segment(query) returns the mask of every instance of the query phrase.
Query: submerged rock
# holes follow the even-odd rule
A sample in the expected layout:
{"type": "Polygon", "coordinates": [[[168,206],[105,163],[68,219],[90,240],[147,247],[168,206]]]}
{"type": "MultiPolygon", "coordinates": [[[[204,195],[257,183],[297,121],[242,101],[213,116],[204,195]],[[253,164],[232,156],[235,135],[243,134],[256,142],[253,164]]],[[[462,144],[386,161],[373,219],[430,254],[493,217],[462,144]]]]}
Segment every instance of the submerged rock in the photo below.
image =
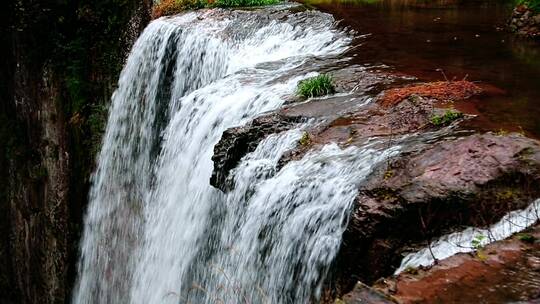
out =
{"type": "Polygon", "coordinates": [[[540,38],[540,13],[536,12],[524,5],[520,5],[514,9],[508,25],[509,29],[513,32],[520,36],[529,38],[533,38],[537,39],[540,38]]]}

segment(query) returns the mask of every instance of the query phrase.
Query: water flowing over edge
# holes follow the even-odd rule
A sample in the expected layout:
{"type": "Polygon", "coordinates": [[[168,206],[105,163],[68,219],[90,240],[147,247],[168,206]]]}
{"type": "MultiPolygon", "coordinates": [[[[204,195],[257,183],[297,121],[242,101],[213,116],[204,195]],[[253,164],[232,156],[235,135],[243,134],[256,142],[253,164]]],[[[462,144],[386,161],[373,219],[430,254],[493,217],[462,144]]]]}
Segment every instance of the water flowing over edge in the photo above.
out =
{"type": "Polygon", "coordinates": [[[319,297],[325,274],[337,251],[358,184],[376,164],[397,152],[398,146],[382,152],[368,147],[341,149],[333,144],[277,170],[277,162],[282,153],[297,144],[301,131],[295,130],[267,138],[254,152],[245,157],[234,172],[235,190],[225,195],[207,184],[213,167],[211,159],[213,147],[225,129],[245,123],[260,113],[275,109],[282,105],[285,95],[293,93],[297,82],[307,76],[291,72],[311,57],[338,54],[346,49],[351,38],[335,29],[332,16],[312,11],[282,14],[279,8],[252,12],[234,12],[223,10],[207,10],[154,21],[148,26],[135,45],[119,80],[119,87],[113,96],[108,124],[92,185],[81,250],[78,280],[73,299],[75,303],[176,303],[180,300],[202,303],[215,303],[216,299],[230,303],[242,303],[246,297],[257,303],[303,303],[319,297]]]}

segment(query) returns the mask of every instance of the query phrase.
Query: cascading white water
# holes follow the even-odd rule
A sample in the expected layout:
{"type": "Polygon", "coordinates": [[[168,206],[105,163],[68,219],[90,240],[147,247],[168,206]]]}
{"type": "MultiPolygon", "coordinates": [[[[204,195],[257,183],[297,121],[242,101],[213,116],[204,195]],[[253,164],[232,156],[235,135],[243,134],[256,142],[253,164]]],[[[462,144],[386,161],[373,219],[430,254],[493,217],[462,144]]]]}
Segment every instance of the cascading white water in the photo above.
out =
{"type": "Polygon", "coordinates": [[[247,155],[233,172],[235,188],[227,195],[210,186],[213,147],[227,128],[243,124],[261,113],[281,107],[286,95],[293,93],[297,83],[304,75],[294,75],[294,69],[311,57],[340,54],[347,46],[351,38],[334,28],[332,16],[312,11],[282,13],[285,7],[250,12],[211,10],[188,13],[182,16],[157,20],[151,23],[136,43],[121,76],[118,89],[113,96],[107,128],[93,181],[81,249],[78,280],[73,299],[75,303],[245,303],[306,303],[320,296],[322,281],[338,249],[350,206],[359,183],[373,165],[396,151],[397,147],[381,153],[368,147],[342,150],[336,146],[328,146],[278,170],[277,163],[282,154],[298,142],[302,131],[296,130],[271,136],[263,141],[254,152],[247,155]]]}

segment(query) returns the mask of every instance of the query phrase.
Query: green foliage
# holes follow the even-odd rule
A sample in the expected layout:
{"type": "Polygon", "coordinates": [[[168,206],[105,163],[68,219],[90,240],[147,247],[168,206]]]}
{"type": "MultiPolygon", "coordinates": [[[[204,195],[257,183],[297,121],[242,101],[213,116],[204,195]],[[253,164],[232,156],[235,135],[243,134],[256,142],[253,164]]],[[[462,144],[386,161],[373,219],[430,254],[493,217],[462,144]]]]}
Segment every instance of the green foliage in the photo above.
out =
{"type": "Polygon", "coordinates": [[[100,148],[102,137],[105,130],[107,119],[107,108],[103,105],[94,105],[96,106],[91,106],[90,113],[88,117],[87,124],[90,132],[89,145],[92,151],[93,155],[96,155],[100,148]]]}
{"type": "Polygon", "coordinates": [[[476,235],[471,242],[471,247],[475,250],[479,250],[483,248],[483,242],[486,238],[486,236],[479,234],[480,235],[476,235]]]}
{"type": "Polygon", "coordinates": [[[503,188],[496,192],[495,195],[496,200],[502,202],[506,201],[510,201],[519,199],[520,195],[519,191],[515,189],[511,188],[503,188]]]}
{"type": "Polygon", "coordinates": [[[540,0],[516,0],[516,5],[522,5],[526,6],[535,12],[540,12],[540,0]]]}
{"type": "Polygon", "coordinates": [[[309,134],[306,132],[305,131],[299,141],[300,145],[302,146],[306,146],[310,144],[311,142],[311,140],[309,134]]]}
{"type": "Polygon", "coordinates": [[[384,180],[387,180],[393,177],[394,173],[393,170],[390,169],[386,171],[384,175],[384,180]]]}
{"type": "Polygon", "coordinates": [[[309,98],[310,97],[315,97],[327,95],[335,92],[335,88],[331,76],[326,74],[322,74],[317,76],[306,79],[299,82],[297,89],[297,94],[303,97],[309,98]]]}
{"type": "Polygon", "coordinates": [[[412,267],[413,266],[409,266],[404,270],[404,274],[405,273],[413,275],[417,275],[419,273],[418,268],[412,267]]]}
{"type": "Polygon", "coordinates": [[[451,110],[447,110],[444,114],[440,115],[436,115],[432,116],[430,120],[433,126],[446,126],[458,119],[463,117],[463,113],[457,111],[451,110]]]}
{"type": "Polygon", "coordinates": [[[527,243],[531,243],[531,244],[535,242],[536,240],[536,238],[532,235],[528,233],[518,233],[516,236],[519,240],[524,242],[527,243]]]}

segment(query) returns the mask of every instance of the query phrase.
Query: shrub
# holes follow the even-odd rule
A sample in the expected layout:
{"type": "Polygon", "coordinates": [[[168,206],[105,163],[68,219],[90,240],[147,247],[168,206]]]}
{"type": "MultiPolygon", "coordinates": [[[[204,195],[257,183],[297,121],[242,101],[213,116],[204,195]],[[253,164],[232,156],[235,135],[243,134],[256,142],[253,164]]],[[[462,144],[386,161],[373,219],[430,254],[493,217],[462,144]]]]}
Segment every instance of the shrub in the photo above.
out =
{"type": "Polygon", "coordinates": [[[540,13],[540,0],[517,0],[515,4],[519,6],[522,5],[527,7],[535,12],[540,13]]]}
{"type": "Polygon", "coordinates": [[[173,15],[186,10],[216,7],[240,7],[261,6],[279,3],[280,0],[162,0],[155,5],[152,14],[152,18],[157,18],[162,16],[173,15]]]}
{"type": "Polygon", "coordinates": [[[335,90],[331,76],[326,74],[322,74],[317,76],[300,81],[298,85],[297,92],[298,95],[308,98],[311,97],[316,97],[330,94],[335,92],[335,90]]]}
{"type": "Polygon", "coordinates": [[[447,110],[444,114],[440,115],[435,115],[430,118],[432,125],[437,126],[446,126],[458,119],[463,117],[463,113],[457,111],[451,110],[447,110]]]}

